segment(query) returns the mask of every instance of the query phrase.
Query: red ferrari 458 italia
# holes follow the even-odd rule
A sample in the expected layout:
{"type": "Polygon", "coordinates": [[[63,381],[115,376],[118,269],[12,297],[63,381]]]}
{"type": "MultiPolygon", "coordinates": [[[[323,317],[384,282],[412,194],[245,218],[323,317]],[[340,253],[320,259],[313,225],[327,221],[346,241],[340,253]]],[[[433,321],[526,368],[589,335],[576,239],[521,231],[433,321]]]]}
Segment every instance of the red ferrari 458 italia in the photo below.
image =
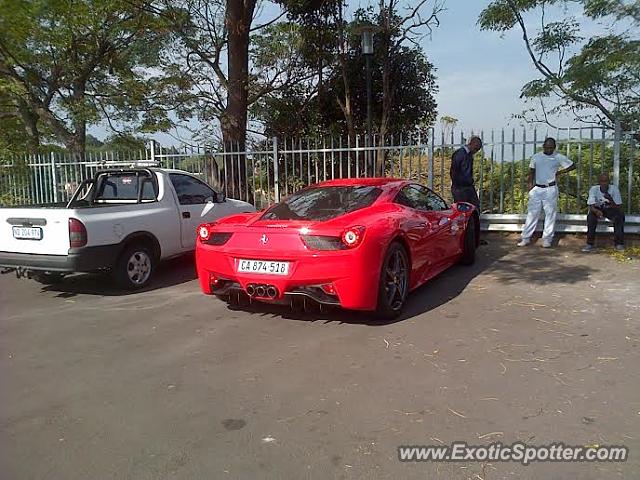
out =
{"type": "Polygon", "coordinates": [[[456,263],[470,264],[474,262],[479,235],[479,217],[475,207],[467,203],[459,203],[448,206],[442,198],[426,187],[406,180],[382,178],[332,180],[307,187],[261,212],[229,216],[216,222],[201,225],[197,231],[196,262],[200,284],[204,293],[215,295],[233,303],[246,299],[264,302],[296,304],[310,302],[363,311],[375,311],[382,318],[392,318],[400,314],[409,292],[456,263]]]}

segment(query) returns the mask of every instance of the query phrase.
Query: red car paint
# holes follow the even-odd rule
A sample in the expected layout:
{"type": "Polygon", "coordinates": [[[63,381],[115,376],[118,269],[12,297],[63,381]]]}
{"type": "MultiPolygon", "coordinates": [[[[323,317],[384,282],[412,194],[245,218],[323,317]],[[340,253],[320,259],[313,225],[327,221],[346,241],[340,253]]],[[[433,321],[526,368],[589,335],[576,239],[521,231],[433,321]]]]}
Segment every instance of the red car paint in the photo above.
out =
{"type": "Polygon", "coordinates": [[[453,205],[442,210],[424,211],[397,203],[398,193],[408,186],[417,184],[405,180],[384,178],[362,178],[333,180],[313,185],[306,189],[337,186],[375,186],[383,191],[370,206],[324,221],[288,220],[260,220],[265,212],[229,216],[212,224],[201,225],[209,235],[224,233],[231,235],[223,245],[208,245],[200,239],[196,242],[196,265],[202,291],[206,294],[216,294],[219,285],[233,283],[237,289],[247,290],[248,285],[261,284],[274,286],[278,293],[273,299],[260,298],[261,301],[284,301],[293,290],[312,285],[322,286],[323,292],[330,292],[340,306],[347,309],[370,311],[376,310],[382,261],[389,245],[394,241],[402,242],[407,251],[411,267],[409,278],[409,291],[418,287],[457,262],[462,254],[464,236],[470,216],[477,215],[474,207],[468,204],[453,205]],[[311,250],[303,240],[302,235],[323,235],[341,238],[353,226],[362,235],[356,247],[339,250],[311,250]],[[288,276],[238,272],[239,259],[290,262],[288,276]]]}

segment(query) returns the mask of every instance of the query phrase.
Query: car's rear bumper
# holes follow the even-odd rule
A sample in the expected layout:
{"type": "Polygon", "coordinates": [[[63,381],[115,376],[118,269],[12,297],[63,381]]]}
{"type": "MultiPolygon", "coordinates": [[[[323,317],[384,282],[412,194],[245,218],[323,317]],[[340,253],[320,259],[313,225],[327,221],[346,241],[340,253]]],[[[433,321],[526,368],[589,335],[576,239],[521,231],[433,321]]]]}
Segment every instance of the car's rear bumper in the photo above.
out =
{"type": "Polygon", "coordinates": [[[107,245],[101,246],[86,247],[79,249],[70,249],[68,255],[48,255],[24,253],[6,252],[0,251],[0,267],[18,268],[19,267],[28,270],[58,272],[92,272],[107,269],[112,267],[119,251],[119,245],[107,245]]]}
{"type": "Polygon", "coordinates": [[[260,298],[260,300],[278,302],[296,296],[303,296],[325,304],[338,305],[348,309],[359,310],[375,310],[377,304],[380,257],[380,251],[361,248],[351,251],[325,252],[315,255],[301,255],[294,258],[285,258],[273,253],[264,255],[247,257],[246,254],[199,246],[196,250],[196,263],[201,289],[205,294],[224,295],[229,289],[247,291],[247,287],[252,284],[274,286],[278,292],[275,298],[260,298]],[[273,260],[275,255],[277,261],[290,261],[290,274],[286,276],[239,273],[237,269],[238,258],[273,260]],[[319,287],[326,284],[333,285],[336,295],[326,295],[319,287]],[[221,280],[220,285],[213,285],[212,277],[221,280]]]}

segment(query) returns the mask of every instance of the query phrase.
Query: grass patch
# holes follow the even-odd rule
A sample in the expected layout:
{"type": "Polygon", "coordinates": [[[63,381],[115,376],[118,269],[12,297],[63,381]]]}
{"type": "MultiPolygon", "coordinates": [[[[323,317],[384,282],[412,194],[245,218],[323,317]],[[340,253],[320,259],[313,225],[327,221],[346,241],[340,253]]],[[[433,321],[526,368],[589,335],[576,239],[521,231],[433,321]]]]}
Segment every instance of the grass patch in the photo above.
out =
{"type": "Polygon", "coordinates": [[[623,251],[618,251],[613,248],[608,248],[604,250],[604,253],[613,258],[617,261],[622,262],[630,262],[634,260],[640,259],[640,246],[635,246],[633,247],[628,247],[623,251]]]}

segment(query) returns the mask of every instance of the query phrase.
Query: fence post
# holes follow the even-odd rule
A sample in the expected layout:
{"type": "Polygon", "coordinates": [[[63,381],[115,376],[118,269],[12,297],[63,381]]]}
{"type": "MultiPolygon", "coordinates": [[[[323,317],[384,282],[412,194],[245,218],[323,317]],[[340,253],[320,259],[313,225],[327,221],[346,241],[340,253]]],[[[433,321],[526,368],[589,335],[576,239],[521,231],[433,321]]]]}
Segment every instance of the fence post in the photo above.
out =
{"type": "MultiPolygon", "coordinates": [[[[277,204],[280,200],[279,182],[278,147],[278,142],[277,137],[274,136],[272,139],[272,155],[274,178],[274,200],[277,204]]],[[[267,173],[268,176],[268,170],[267,173]]]]}
{"type": "Polygon", "coordinates": [[[614,125],[614,141],[613,164],[613,182],[616,187],[619,187],[620,173],[620,164],[621,142],[621,126],[620,121],[618,117],[616,117],[614,125]]]}
{"type": "Polygon", "coordinates": [[[435,130],[432,126],[430,129],[430,137],[427,141],[429,145],[428,154],[428,164],[427,168],[428,176],[428,184],[429,188],[433,190],[434,186],[434,179],[433,175],[435,147],[434,148],[435,136],[435,130]]]}
{"type": "Polygon", "coordinates": [[[50,154],[51,174],[53,194],[53,202],[56,203],[58,202],[58,192],[57,177],[55,161],[55,152],[51,151],[50,154]]]}
{"type": "Polygon", "coordinates": [[[155,163],[155,140],[152,139],[150,142],[150,150],[149,148],[150,154],[150,160],[155,163]]]}

